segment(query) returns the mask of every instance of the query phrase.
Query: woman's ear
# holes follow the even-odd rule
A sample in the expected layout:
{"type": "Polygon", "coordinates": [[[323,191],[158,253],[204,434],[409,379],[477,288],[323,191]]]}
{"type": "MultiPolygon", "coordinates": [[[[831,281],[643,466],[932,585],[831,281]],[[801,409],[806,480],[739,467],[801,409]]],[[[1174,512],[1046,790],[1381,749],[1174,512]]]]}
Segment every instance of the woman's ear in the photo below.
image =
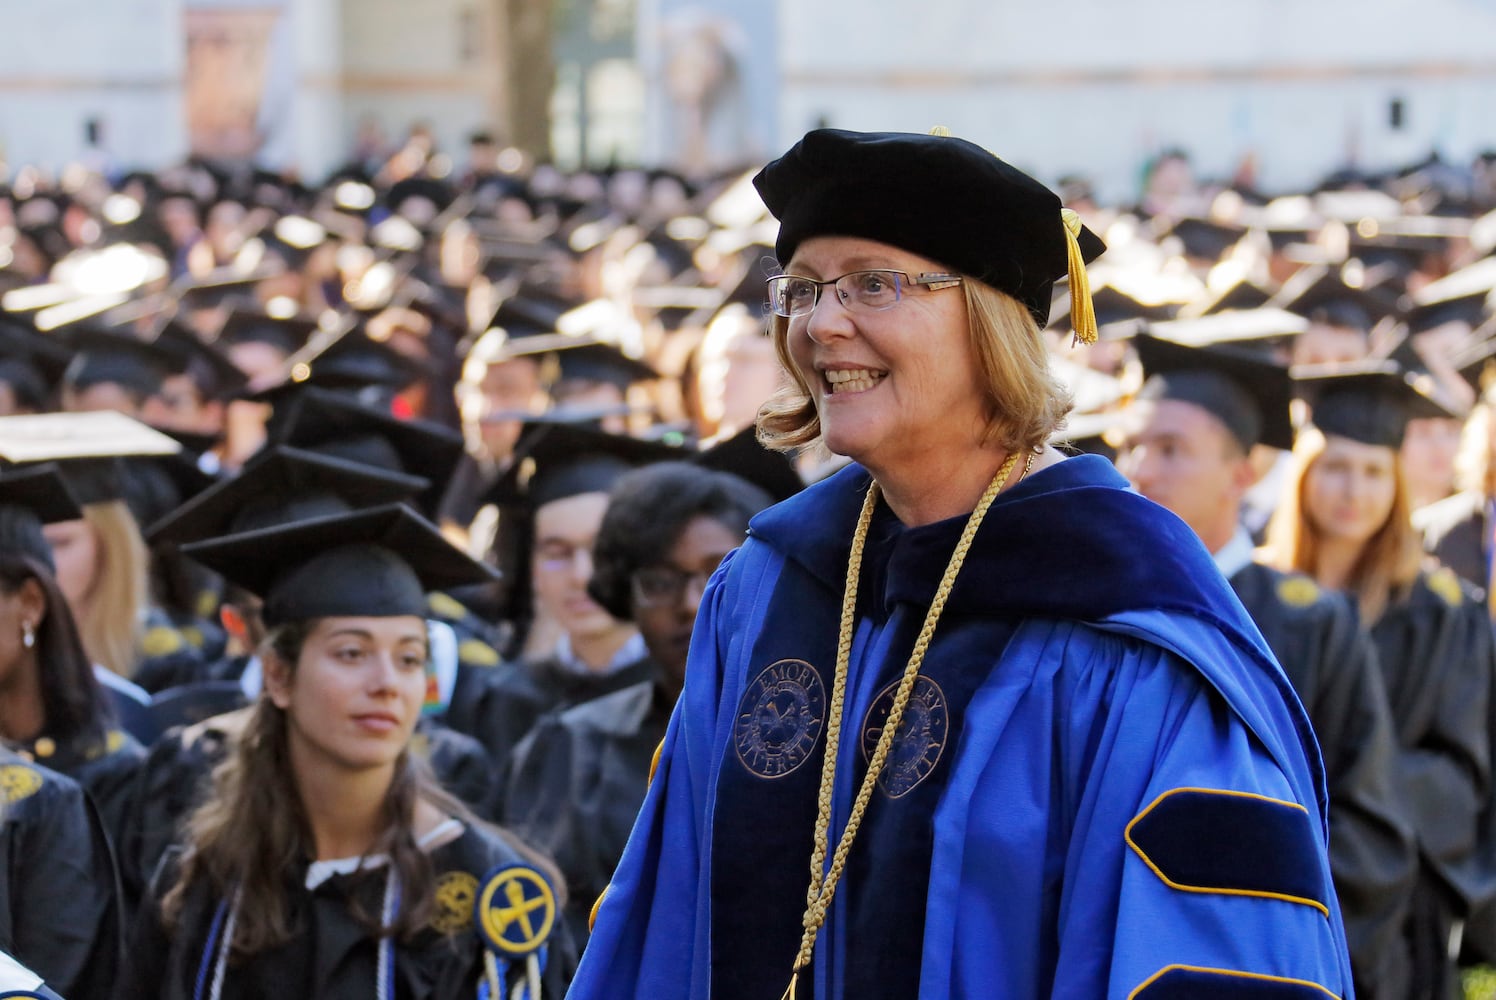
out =
{"type": "Polygon", "coordinates": [[[48,612],[46,596],[39,581],[33,577],[29,577],[22,582],[19,593],[19,607],[23,620],[31,625],[32,629],[39,629],[44,621],[48,612]]]}
{"type": "Polygon", "coordinates": [[[293,671],[291,665],[277,653],[267,647],[262,653],[261,657],[264,691],[278,708],[285,710],[289,707],[293,671]]]}

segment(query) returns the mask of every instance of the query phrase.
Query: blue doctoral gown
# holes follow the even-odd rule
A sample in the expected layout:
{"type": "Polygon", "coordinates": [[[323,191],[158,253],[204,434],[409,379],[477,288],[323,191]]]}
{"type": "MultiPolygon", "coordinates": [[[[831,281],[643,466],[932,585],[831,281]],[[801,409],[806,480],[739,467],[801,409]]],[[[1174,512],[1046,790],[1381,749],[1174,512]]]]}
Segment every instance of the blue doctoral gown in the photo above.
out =
{"type": "MultiPolygon", "coordinates": [[[[940,621],[890,757],[798,994],[801,1000],[873,995],[924,997],[1350,997],[1350,964],[1327,861],[1324,774],[1306,715],[1261,638],[1192,532],[1171,514],[1136,495],[1104,460],[1083,456],[1040,471],[1000,497],[986,516],[940,621]]],[[[660,762],[569,997],[778,1000],[788,982],[799,933],[847,553],[869,475],[855,465],[756,517],[747,542],[718,571],[701,606],[682,697],[665,735],[660,762]]],[[[842,831],[890,696],[965,518],[903,531],[884,509],[869,539],[850,666],[831,826],[833,846],[842,831]]]]}

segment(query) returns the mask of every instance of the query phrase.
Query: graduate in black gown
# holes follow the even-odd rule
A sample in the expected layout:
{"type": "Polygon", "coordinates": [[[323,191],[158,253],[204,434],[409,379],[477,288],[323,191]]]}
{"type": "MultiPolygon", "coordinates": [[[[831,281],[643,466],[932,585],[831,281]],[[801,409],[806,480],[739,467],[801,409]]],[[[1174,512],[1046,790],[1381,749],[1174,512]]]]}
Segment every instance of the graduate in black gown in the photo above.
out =
{"type": "Polygon", "coordinates": [[[68,768],[112,802],[110,772],[88,756],[101,753],[109,735],[107,703],[82,652],[75,626],[50,571],[51,552],[40,532],[43,522],[75,516],[77,512],[55,468],[46,465],[0,477],[0,738],[0,950],[14,955],[71,998],[108,997],[119,958],[121,920],[115,871],[108,838],[96,808],[73,780],[31,763],[39,757],[68,768]]]}
{"type": "Polygon", "coordinates": [[[559,996],[572,963],[552,871],[501,831],[484,825],[435,785],[409,747],[425,693],[425,591],[480,580],[489,574],[444,541],[433,526],[403,506],[391,505],[232,535],[183,550],[265,601],[264,689],[228,762],[215,773],[214,795],[193,815],[187,845],[163,860],[135,928],[121,997],[232,998],[265,996],[431,998],[507,996],[524,980],[531,996],[559,996]]]}
{"type": "Polygon", "coordinates": [[[1148,380],[1127,414],[1127,439],[1116,463],[1142,494],[1177,513],[1198,534],[1267,641],[1309,713],[1320,747],[1328,783],[1331,865],[1350,947],[1358,997],[1398,1000],[1407,996],[1411,962],[1402,934],[1417,870],[1415,840],[1399,804],[1394,772],[1397,747],[1384,687],[1371,644],[1344,596],[1318,586],[1303,573],[1282,571],[1258,562],[1241,517],[1242,498],[1254,479],[1249,453],[1256,444],[1287,449],[1294,443],[1288,408],[1293,388],[1287,370],[1236,349],[1189,347],[1141,335],[1134,342],[1148,380]]]}
{"type": "Polygon", "coordinates": [[[735,476],[680,462],[664,462],[626,474],[616,483],[594,547],[594,571],[588,590],[609,613],[637,624],[655,670],[653,678],[543,718],[514,751],[504,797],[502,822],[554,858],[566,878],[571,901],[566,912],[577,940],[585,940],[589,910],[611,878],[645,794],[652,759],[682,687],[693,626],[706,582],[723,558],[744,540],[749,518],[771,502],[767,494],[735,476]]]}
{"type": "Polygon", "coordinates": [[[520,460],[500,482],[493,497],[502,504],[498,563],[508,577],[509,605],[505,617],[520,624],[521,652],[516,662],[489,673],[484,690],[459,711],[456,705],[448,718],[452,725],[481,739],[499,769],[504,769],[511,750],[541,717],[652,679],[655,668],[633,623],[598,605],[586,589],[593,570],[592,549],[608,504],[608,490],[630,468],[685,454],[681,449],[572,424],[532,422],[522,434],[519,447],[520,460]]]}
{"type": "MultiPolygon", "coordinates": [[[[111,999],[121,956],[123,920],[117,896],[114,868],[106,837],[95,810],[76,783],[0,747],[0,868],[5,874],[0,879],[0,953],[13,957],[71,1000],[111,999]]],[[[0,996],[12,996],[0,978],[0,996]]]]}
{"type": "Polygon", "coordinates": [[[1425,569],[1419,536],[1411,523],[1398,450],[1408,419],[1445,412],[1416,379],[1390,363],[1371,363],[1324,372],[1304,372],[1301,381],[1312,401],[1312,425],[1301,429],[1294,451],[1294,465],[1281,506],[1269,528],[1268,548],[1273,565],[1310,574],[1320,586],[1347,592],[1370,630],[1387,691],[1398,744],[1397,779],[1406,814],[1418,838],[1419,870],[1405,933],[1414,968],[1409,997],[1446,997],[1459,989],[1450,950],[1456,924],[1489,902],[1496,887],[1488,832],[1491,795],[1492,685],[1496,664],[1491,627],[1483,602],[1447,568],[1425,569]]]}
{"type": "Polygon", "coordinates": [[[54,465],[44,464],[0,476],[0,594],[15,604],[17,642],[3,670],[7,681],[0,690],[0,737],[8,748],[72,778],[84,787],[102,814],[112,837],[118,838],[123,828],[128,793],[144,751],[115,726],[112,708],[85,653],[77,627],[56,579],[52,550],[42,533],[42,525],[77,518],[78,508],[54,465]]]}
{"type": "MultiPolygon", "coordinates": [[[[258,598],[241,588],[231,587],[226,616],[244,653],[208,665],[200,676],[155,702],[162,715],[181,716],[183,724],[167,729],[151,748],[132,794],[132,816],[119,854],[127,895],[134,899],[168,847],[179,837],[181,821],[200,803],[211,769],[225,758],[244,727],[262,687],[262,663],[255,651],[265,636],[258,598]]],[[[409,499],[426,487],[426,480],[284,446],[276,446],[254,458],[235,479],[221,482],[152,527],[149,537],[158,545],[173,546],[319,516],[334,516],[357,508],[409,499]]],[[[433,656],[428,666],[427,698],[411,749],[428,762],[442,786],[469,806],[478,807],[490,797],[494,776],[487,754],[476,740],[442,725],[437,718],[445,704],[440,695],[470,669],[463,659],[487,655],[497,661],[497,653],[471,639],[460,643],[448,626],[427,620],[433,656]]],[[[447,600],[442,594],[427,595],[428,609],[447,600]]]]}

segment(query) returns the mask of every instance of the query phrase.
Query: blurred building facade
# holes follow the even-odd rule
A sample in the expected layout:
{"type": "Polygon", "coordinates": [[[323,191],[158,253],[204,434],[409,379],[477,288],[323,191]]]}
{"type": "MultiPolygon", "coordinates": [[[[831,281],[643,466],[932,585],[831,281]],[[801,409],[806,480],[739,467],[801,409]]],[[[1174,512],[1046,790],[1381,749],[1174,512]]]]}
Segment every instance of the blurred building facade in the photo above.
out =
{"type": "Polygon", "coordinates": [[[561,165],[623,163],[713,169],[760,161],[812,126],[919,130],[943,124],[1047,178],[1084,173],[1107,199],[1132,197],[1146,162],[1170,146],[1190,151],[1197,174],[1224,178],[1255,167],[1255,183],[1268,191],[1301,187],[1340,167],[1379,169],[1424,158],[1434,149],[1458,164],[1496,143],[1496,0],[1220,0],[1207,6],[1185,0],[1075,0],[1061,8],[999,0],[836,0],[757,2],[743,0],[82,0],[0,1],[9,29],[0,35],[0,153],[9,163],[57,167],[70,160],[154,168],[194,152],[296,171],[309,179],[399,138],[418,120],[459,162],[465,135],[480,128],[531,147],[547,144],[561,165]]]}

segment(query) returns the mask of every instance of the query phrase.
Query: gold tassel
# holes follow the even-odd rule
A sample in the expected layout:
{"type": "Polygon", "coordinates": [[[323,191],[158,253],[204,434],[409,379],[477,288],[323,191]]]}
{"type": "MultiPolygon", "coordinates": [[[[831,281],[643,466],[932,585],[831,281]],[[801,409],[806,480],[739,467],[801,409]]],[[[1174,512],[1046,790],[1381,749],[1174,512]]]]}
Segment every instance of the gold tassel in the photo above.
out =
{"type": "Polygon", "coordinates": [[[1071,323],[1075,338],[1086,344],[1094,344],[1098,339],[1098,334],[1086,266],[1078,240],[1082,227],[1082,223],[1077,213],[1070,209],[1062,208],[1061,215],[1066,235],[1071,303],[1071,323]]]}
{"type": "Polygon", "coordinates": [[[950,137],[951,133],[948,127],[941,125],[936,125],[929,130],[928,135],[935,137],[950,137]]]}
{"type": "Polygon", "coordinates": [[[798,969],[793,975],[785,993],[782,995],[781,1000],[795,1000],[797,987],[798,975],[798,969]]]}

